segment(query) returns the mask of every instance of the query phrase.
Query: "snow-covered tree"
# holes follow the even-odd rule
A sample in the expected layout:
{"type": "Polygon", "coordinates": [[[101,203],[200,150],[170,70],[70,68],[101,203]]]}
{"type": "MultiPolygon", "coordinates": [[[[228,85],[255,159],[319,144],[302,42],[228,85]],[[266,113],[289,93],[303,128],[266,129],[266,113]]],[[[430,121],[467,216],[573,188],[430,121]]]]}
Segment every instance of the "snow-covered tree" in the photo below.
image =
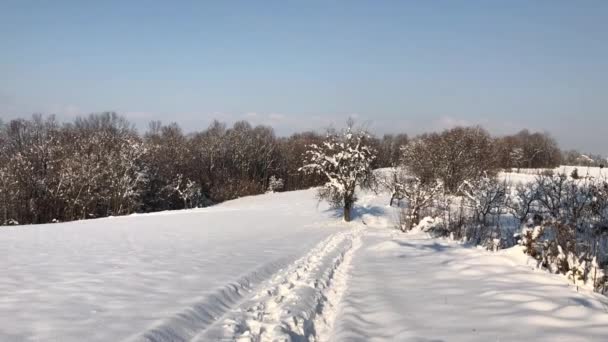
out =
{"type": "Polygon", "coordinates": [[[478,222],[485,225],[487,222],[487,216],[491,214],[498,215],[502,214],[503,205],[505,204],[506,196],[506,184],[500,181],[495,177],[484,175],[478,179],[470,181],[465,181],[461,187],[461,191],[470,206],[473,210],[477,218],[478,222]]]}
{"type": "Polygon", "coordinates": [[[402,176],[404,176],[404,172],[394,171],[389,175],[390,177],[385,185],[385,189],[388,190],[391,195],[389,203],[389,206],[393,206],[396,199],[397,203],[397,206],[399,206],[401,200],[406,196],[404,186],[405,186],[406,178],[402,176]]]}
{"type": "Polygon", "coordinates": [[[172,190],[175,191],[183,202],[184,208],[192,208],[198,206],[198,200],[200,197],[200,190],[198,185],[193,181],[184,177],[182,174],[177,174],[176,179],[172,186],[172,190]]]}
{"type": "Polygon", "coordinates": [[[72,215],[79,215],[71,219],[127,214],[136,210],[139,206],[141,189],[146,181],[145,168],[141,159],[147,149],[131,125],[123,118],[114,113],[100,113],[77,119],[73,126],[66,128],[65,145],[69,152],[63,162],[63,170],[68,198],[68,208],[73,205],[72,215]]]}
{"type": "Polygon", "coordinates": [[[402,177],[400,189],[401,193],[401,198],[407,199],[407,206],[405,209],[406,213],[405,222],[402,222],[401,227],[402,230],[411,229],[420,222],[420,217],[421,211],[431,205],[433,200],[443,191],[443,184],[439,181],[435,180],[426,182],[423,182],[419,177],[414,176],[410,177],[402,177]]]}
{"type": "Polygon", "coordinates": [[[382,137],[382,139],[378,139],[377,148],[377,157],[375,161],[376,165],[381,168],[388,167],[394,167],[398,166],[401,156],[401,147],[408,145],[409,138],[407,134],[399,134],[395,135],[387,134],[382,137]]]}
{"type": "Polygon", "coordinates": [[[9,217],[11,204],[15,199],[18,194],[19,190],[18,186],[17,181],[7,166],[0,166],[0,206],[1,214],[0,225],[4,224],[8,224],[11,217],[9,217]]]}
{"type": "Polygon", "coordinates": [[[330,132],[321,145],[311,144],[306,154],[306,161],[304,166],[299,169],[306,173],[316,173],[324,175],[328,181],[319,191],[319,197],[329,201],[333,206],[344,208],[344,221],[350,221],[352,208],[357,199],[356,194],[356,186],[365,184],[371,179],[372,173],[371,165],[375,157],[375,151],[368,146],[369,134],[363,130],[355,130],[350,123],[347,128],[340,133],[330,132]]]}
{"type": "MultiPolygon", "coordinates": [[[[153,121],[148,132],[141,138],[126,119],[114,113],[99,113],[77,118],[73,121],[60,124],[51,116],[46,118],[36,115],[29,119],[16,119],[0,125],[0,224],[8,222],[39,223],[126,214],[136,211],[146,212],[173,209],[212,203],[247,195],[259,194],[267,190],[270,174],[283,181],[285,189],[292,190],[322,185],[322,175],[309,175],[298,172],[303,163],[303,153],[309,144],[322,142],[323,137],[311,132],[296,134],[289,138],[277,138],[270,126],[252,126],[244,121],[235,123],[231,128],[215,121],[206,131],[185,135],[177,124],[164,125],[153,121]],[[184,175],[179,185],[180,195],[175,189],[175,179],[178,174],[184,175]]],[[[278,182],[271,186],[278,190],[278,182]]]]}
{"type": "Polygon", "coordinates": [[[110,197],[110,210],[115,215],[120,215],[132,212],[138,206],[142,184],[147,181],[145,171],[139,162],[145,152],[145,146],[135,137],[123,137],[113,156],[113,160],[108,163],[112,166],[108,171],[107,178],[110,181],[111,189],[109,193],[110,197]]]}
{"type": "Polygon", "coordinates": [[[457,127],[440,133],[426,134],[414,139],[401,149],[403,165],[407,168],[409,173],[418,177],[424,182],[435,180],[440,180],[448,193],[455,193],[465,180],[477,179],[485,174],[493,174],[497,172],[493,142],[488,132],[479,127],[457,127]]]}
{"type": "Polygon", "coordinates": [[[282,189],[283,189],[284,183],[282,179],[272,175],[269,180],[268,183],[267,193],[273,193],[282,189]]]}
{"type": "Polygon", "coordinates": [[[507,200],[506,205],[508,212],[512,214],[514,218],[518,220],[520,225],[524,224],[533,210],[533,206],[538,196],[538,192],[535,184],[521,184],[521,183],[509,189],[510,191],[507,200]]]}
{"type": "Polygon", "coordinates": [[[402,168],[396,167],[398,168],[389,168],[382,171],[375,175],[375,179],[376,185],[380,190],[387,191],[391,196],[389,202],[389,206],[393,206],[396,202],[397,206],[404,196],[402,191],[405,176],[405,172],[402,168]]]}
{"type": "Polygon", "coordinates": [[[511,165],[515,166],[519,172],[520,168],[523,166],[524,158],[524,152],[523,148],[517,147],[515,147],[509,154],[511,165]]]}

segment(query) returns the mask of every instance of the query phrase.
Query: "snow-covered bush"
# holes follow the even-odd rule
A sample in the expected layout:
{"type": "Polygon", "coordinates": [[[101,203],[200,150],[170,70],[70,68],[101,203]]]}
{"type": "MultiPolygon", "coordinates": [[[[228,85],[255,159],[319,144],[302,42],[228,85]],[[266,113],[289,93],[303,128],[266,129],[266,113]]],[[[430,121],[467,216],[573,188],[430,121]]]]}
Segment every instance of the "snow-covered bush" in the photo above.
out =
{"type": "Polygon", "coordinates": [[[396,168],[392,168],[381,171],[384,171],[375,177],[376,188],[388,192],[390,195],[389,206],[393,206],[395,204],[399,205],[400,202],[403,198],[403,187],[405,172],[402,168],[398,167],[396,168]]]}
{"type": "Polygon", "coordinates": [[[469,181],[465,181],[461,187],[461,191],[469,205],[472,209],[478,222],[482,224],[487,224],[487,219],[489,215],[500,215],[503,211],[506,199],[506,185],[504,182],[500,182],[496,177],[492,177],[487,175],[484,175],[477,179],[469,181]]]}
{"type": "Polygon", "coordinates": [[[522,232],[518,235],[521,239],[517,242],[524,247],[524,252],[534,258],[538,258],[539,255],[542,254],[542,246],[539,245],[539,240],[543,233],[543,226],[536,226],[534,227],[526,227],[522,229],[522,232]]]}
{"type": "Polygon", "coordinates": [[[539,177],[533,185],[537,191],[538,201],[530,211],[545,216],[541,224],[531,228],[524,228],[520,242],[524,247],[525,252],[538,260],[539,264],[553,272],[564,274],[575,284],[589,284],[599,291],[606,291],[606,268],[608,264],[607,256],[608,246],[608,224],[607,219],[608,211],[607,185],[603,182],[588,178],[582,179],[569,178],[565,175],[547,175],[539,177]]]}
{"type": "Polygon", "coordinates": [[[476,243],[481,243],[492,249],[496,249],[500,243],[496,243],[495,240],[500,241],[502,233],[498,226],[500,217],[504,210],[506,195],[506,186],[503,182],[499,182],[495,177],[485,175],[477,179],[469,181],[465,181],[462,185],[460,191],[463,195],[465,203],[471,213],[471,218],[469,222],[469,226],[465,233],[465,238],[469,241],[476,243]],[[489,217],[495,218],[492,222],[487,221],[489,217]]]}
{"type": "MultiPolygon", "coordinates": [[[[437,223],[429,231],[436,235],[446,236],[483,245],[490,249],[495,249],[513,246],[515,242],[509,229],[520,227],[522,231],[516,235],[525,252],[538,260],[539,265],[553,272],[566,275],[574,284],[592,286],[599,292],[608,290],[608,183],[604,180],[587,177],[577,179],[556,173],[542,173],[534,182],[518,184],[511,186],[492,177],[484,176],[464,181],[458,194],[439,192],[423,212],[437,223]],[[515,220],[508,221],[504,214],[510,214],[515,220]]],[[[400,181],[390,187],[393,197],[407,199],[405,193],[411,186],[424,183],[406,176],[411,182],[400,181]]],[[[406,207],[399,215],[399,228],[411,228],[416,215],[406,207]]],[[[427,226],[430,221],[425,219],[423,226],[427,226]]]]}
{"type": "Polygon", "coordinates": [[[570,230],[558,223],[553,222],[531,228],[524,228],[521,237],[520,243],[524,248],[524,252],[536,259],[540,265],[554,273],[560,273],[566,275],[574,284],[579,285],[587,284],[593,286],[596,290],[601,291],[605,290],[606,283],[605,270],[597,263],[597,258],[585,253],[577,252],[572,245],[572,239],[568,237],[564,238],[563,234],[568,234],[570,230]]]}
{"type": "Polygon", "coordinates": [[[519,183],[514,187],[510,187],[508,196],[506,200],[506,206],[507,210],[514,218],[518,220],[520,227],[527,222],[530,215],[533,211],[535,202],[537,200],[538,194],[535,184],[523,184],[519,183]]]}
{"type": "Polygon", "coordinates": [[[2,211],[2,217],[1,222],[5,222],[2,224],[8,225],[11,219],[9,216],[9,206],[14,200],[18,194],[17,185],[18,185],[17,180],[13,173],[9,171],[9,169],[5,164],[0,167],[0,200],[2,211]]]}
{"type": "Polygon", "coordinates": [[[403,231],[410,230],[419,223],[422,210],[432,205],[433,201],[443,190],[443,184],[438,181],[423,182],[420,178],[414,176],[410,177],[402,177],[400,185],[400,197],[406,200],[405,206],[401,210],[399,224],[401,230],[403,231]]]}
{"type": "Polygon", "coordinates": [[[15,225],[19,225],[19,222],[17,220],[11,219],[7,219],[9,220],[4,221],[3,225],[9,225],[7,226],[15,225]]]}
{"type": "MultiPolygon", "coordinates": [[[[564,227],[546,224],[542,226],[538,226],[531,228],[524,228],[522,234],[522,238],[520,242],[524,247],[524,252],[528,254],[539,261],[539,264],[553,272],[567,274],[570,269],[568,262],[567,257],[574,254],[570,251],[565,252],[561,245],[559,244],[557,236],[564,231],[564,227]]],[[[573,259],[572,255],[570,258],[573,259]]]]}
{"type": "Polygon", "coordinates": [[[445,236],[454,239],[460,239],[465,219],[465,213],[464,202],[461,196],[450,195],[445,192],[439,192],[433,202],[433,216],[437,218],[441,218],[440,222],[443,223],[433,229],[433,233],[437,236],[445,236]]]}
{"type": "Polygon", "coordinates": [[[284,186],[284,183],[282,179],[272,175],[269,179],[268,184],[267,193],[274,193],[274,192],[282,190],[284,186]]]}
{"type": "Polygon", "coordinates": [[[185,177],[181,174],[177,174],[176,178],[174,182],[171,187],[171,190],[175,192],[183,202],[183,206],[185,209],[198,207],[201,199],[201,193],[198,184],[191,180],[185,177]]]}
{"type": "Polygon", "coordinates": [[[312,144],[306,152],[306,161],[304,166],[299,169],[305,173],[317,173],[325,176],[327,181],[319,191],[319,198],[326,200],[336,207],[342,207],[344,211],[344,220],[348,222],[351,218],[351,210],[357,199],[355,191],[357,186],[367,184],[372,176],[372,163],[375,157],[375,151],[368,144],[370,137],[366,131],[353,129],[351,124],[342,132],[330,132],[321,145],[312,144]]]}
{"type": "Polygon", "coordinates": [[[411,229],[414,230],[421,230],[419,231],[434,233],[436,230],[441,229],[445,226],[445,224],[441,218],[435,217],[425,216],[427,217],[422,218],[418,224],[411,229]]]}
{"type": "Polygon", "coordinates": [[[541,176],[536,180],[536,186],[538,193],[538,201],[539,207],[538,214],[542,214],[546,216],[547,226],[555,227],[556,233],[556,237],[561,240],[557,242],[566,251],[583,250],[584,244],[580,244],[580,240],[590,233],[590,227],[592,217],[590,212],[593,196],[592,191],[593,187],[588,180],[580,180],[570,179],[564,174],[549,176],[541,176]]]}
{"type": "Polygon", "coordinates": [[[596,234],[608,234],[608,181],[602,181],[591,185],[589,189],[591,200],[589,206],[591,215],[594,217],[594,226],[596,234]]]}
{"type": "Polygon", "coordinates": [[[592,241],[589,244],[593,252],[593,277],[596,290],[603,292],[608,291],[608,183],[605,179],[594,183],[589,189],[591,197],[590,208],[589,212],[590,216],[590,230],[589,235],[592,241]]]}
{"type": "Polygon", "coordinates": [[[564,200],[567,187],[571,183],[566,175],[562,174],[543,174],[538,176],[535,181],[538,197],[538,201],[544,213],[554,218],[560,218],[562,214],[562,210],[564,209],[564,200]]]}

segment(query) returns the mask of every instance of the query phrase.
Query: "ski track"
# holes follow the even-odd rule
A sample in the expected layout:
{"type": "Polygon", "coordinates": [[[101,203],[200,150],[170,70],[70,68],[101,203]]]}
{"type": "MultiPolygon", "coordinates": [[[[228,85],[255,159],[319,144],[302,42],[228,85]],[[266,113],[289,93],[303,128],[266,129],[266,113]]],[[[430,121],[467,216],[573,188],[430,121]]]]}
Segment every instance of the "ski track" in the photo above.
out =
{"type": "Polygon", "coordinates": [[[170,342],[189,341],[202,330],[213,324],[216,320],[244,300],[251,291],[278,270],[288,264],[288,258],[283,258],[276,261],[266,264],[235,282],[231,283],[211,294],[174,316],[159,322],[150,329],[131,338],[127,341],[138,342],[142,341],[153,342],[170,342]]]}
{"type": "Polygon", "coordinates": [[[287,268],[279,272],[248,301],[227,315],[221,323],[201,333],[194,341],[220,340],[225,341],[250,341],[254,342],[271,341],[317,341],[326,340],[321,335],[331,332],[336,312],[336,308],[346,287],[347,271],[354,253],[361,243],[362,228],[357,228],[351,231],[336,233],[313,248],[307,255],[293,263],[287,268]]]}
{"type": "Polygon", "coordinates": [[[328,337],[332,330],[338,305],[347,287],[348,270],[355,251],[360,247],[363,228],[357,228],[353,230],[335,233],[319,243],[303,257],[290,264],[287,257],[267,264],[236,281],[221,288],[180,312],[170,317],[157,322],[152,327],[129,338],[128,342],[163,342],[224,340],[231,341],[269,341],[280,340],[329,341],[328,337]]]}
{"type": "Polygon", "coordinates": [[[338,310],[343,297],[348,288],[349,273],[352,266],[352,262],[355,252],[362,246],[362,238],[360,233],[353,239],[352,248],[345,253],[341,266],[337,268],[332,285],[323,292],[327,300],[323,308],[322,315],[318,315],[315,320],[315,329],[318,342],[327,342],[331,341],[336,319],[338,315],[338,310]]]}

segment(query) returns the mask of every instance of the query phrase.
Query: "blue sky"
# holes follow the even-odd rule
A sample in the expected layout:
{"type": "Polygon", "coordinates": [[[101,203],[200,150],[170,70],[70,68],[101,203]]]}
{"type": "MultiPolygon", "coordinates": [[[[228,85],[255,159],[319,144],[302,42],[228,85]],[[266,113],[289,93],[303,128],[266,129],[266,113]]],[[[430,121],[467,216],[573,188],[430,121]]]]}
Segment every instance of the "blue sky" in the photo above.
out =
{"type": "Polygon", "coordinates": [[[37,113],[55,113],[61,119],[70,119],[76,115],[109,110],[124,114],[143,131],[150,120],[177,121],[187,130],[205,128],[213,118],[230,122],[241,119],[273,125],[280,135],[307,129],[320,129],[332,123],[340,125],[349,115],[367,124],[376,133],[406,132],[412,134],[464,124],[481,124],[495,134],[513,133],[522,128],[552,132],[562,146],[608,155],[608,1],[186,1],[0,1],[0,118],[5,120],[37,113]]]}

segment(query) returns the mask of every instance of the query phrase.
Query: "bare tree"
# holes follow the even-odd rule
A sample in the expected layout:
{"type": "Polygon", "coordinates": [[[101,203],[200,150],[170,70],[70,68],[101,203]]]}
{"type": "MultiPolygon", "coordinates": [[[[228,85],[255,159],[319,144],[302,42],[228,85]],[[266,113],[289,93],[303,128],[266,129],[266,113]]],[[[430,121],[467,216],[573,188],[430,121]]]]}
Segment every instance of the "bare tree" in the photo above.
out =
{"type": "Polygon", "coordinates": [[[493,140],[486,131],[479,127],[458,127],[439,134],[431,134],[420,136],[402,148],[402,161],[410,173],[420,178],[423,183],[432,180],[441,180],[448,192],[455,193],[465,180],[475,179],[487,174],[492,175],[497,172],[495,158],[493,140]]]}
{"type": "Polygon", "coordinates": [[[538,192],[536,187],[533,183],[532,185],[517,184],[516,186],[511,188],[507,200],[506,205],[508,210],[518,221],[520,226],[526,223],[527,220],[533,209],[533,206],[538,197],[538,192]]]}
{"type": "Polygon", "coordinates": [[[403,177],[401,186],[402,196],[407,200],[407,204],[404,210],[406,214],[405,219],[401,226],[402,231],[411,229],[420,222],[421,211],[431,205],[433,201],[443,190],[443,184],[435,179],[435,181],[423,182],[419,177],[403,177]]]}

